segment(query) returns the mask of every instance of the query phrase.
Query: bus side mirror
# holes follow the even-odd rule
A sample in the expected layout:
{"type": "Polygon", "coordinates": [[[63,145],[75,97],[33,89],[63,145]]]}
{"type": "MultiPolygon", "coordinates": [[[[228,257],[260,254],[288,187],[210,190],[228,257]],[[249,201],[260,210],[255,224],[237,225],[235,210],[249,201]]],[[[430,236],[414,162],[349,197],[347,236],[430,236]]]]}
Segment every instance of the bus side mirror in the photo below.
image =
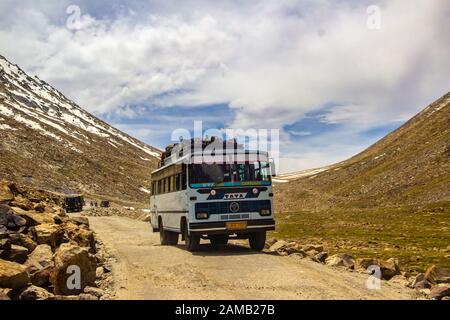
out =
{"type": "Polygon", "coordinates": [[[275,161],[274,163],[273,159],[270,159],[269,165],[270,167],[271,176],[274,177],[276,177],[277,174],[276,173],[275,161]]]}

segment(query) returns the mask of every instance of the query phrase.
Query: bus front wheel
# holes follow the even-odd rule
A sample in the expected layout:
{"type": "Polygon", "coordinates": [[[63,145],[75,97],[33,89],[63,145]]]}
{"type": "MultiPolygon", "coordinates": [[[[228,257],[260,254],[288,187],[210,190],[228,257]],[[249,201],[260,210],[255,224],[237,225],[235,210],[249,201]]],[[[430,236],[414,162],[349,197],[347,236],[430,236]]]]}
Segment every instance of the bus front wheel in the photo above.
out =
{"type": "Polygon", "coordinates": [[[193,234],[189,235],[187,225],[185,225],[184,230],[184,237],[187,251],[193,252],[198,251],[200,243],[200,236],[194,235],[193,234]]]}
{"type": "Polygon", "coordinates": [[[265,245],[266,239],[266,232],[264,231],[260,232],[251,233],[249,236],[249,243],[252,250],[259,251],[263,250],[265,245]]]}

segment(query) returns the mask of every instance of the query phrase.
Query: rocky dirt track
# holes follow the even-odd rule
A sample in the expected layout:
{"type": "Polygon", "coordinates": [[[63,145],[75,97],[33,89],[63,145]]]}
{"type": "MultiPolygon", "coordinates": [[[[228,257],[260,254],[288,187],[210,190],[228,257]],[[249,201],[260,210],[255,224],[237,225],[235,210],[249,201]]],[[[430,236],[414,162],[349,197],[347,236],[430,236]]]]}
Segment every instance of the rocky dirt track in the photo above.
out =
{"type": "Polygon", "coordinates": [[[398,284],[383,281],[380,290],[370,290],[366,288],[367,275],[322,265],[308,260],[253,252],[244,245],[231,242],[228,246],[215,250],[207,242],[201,247],[201,251],[193,254],[185,250],[182,241],[177,247],[163,246],[159,245],[159,233],[152,233],[148,223],[117,216],[107,216],[103,217],[89,217],[91,227],[106,246],[108,252],[114,256],[116,261],[112,266],[118,299],[415,299],[416,295],[414,291],[398,284]]]}

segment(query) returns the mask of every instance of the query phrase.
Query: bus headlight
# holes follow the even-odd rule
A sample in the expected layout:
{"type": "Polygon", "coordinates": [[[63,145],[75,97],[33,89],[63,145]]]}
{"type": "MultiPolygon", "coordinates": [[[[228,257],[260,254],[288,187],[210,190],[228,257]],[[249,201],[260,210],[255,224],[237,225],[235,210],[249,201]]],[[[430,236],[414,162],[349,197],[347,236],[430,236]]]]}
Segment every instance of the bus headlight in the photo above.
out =
{"type": "Polygon", "coordinates": [[[269,209],[261,209],[260,213],[262,217],[263,216],[269,216],[271,214],[271,210],[269,209]]]}
{"type": "Polygon", "coordinates": [[[196,214],[196,218],[199,219],[208,219],[209,216],[207,212],[197,212],[196,214]]]}

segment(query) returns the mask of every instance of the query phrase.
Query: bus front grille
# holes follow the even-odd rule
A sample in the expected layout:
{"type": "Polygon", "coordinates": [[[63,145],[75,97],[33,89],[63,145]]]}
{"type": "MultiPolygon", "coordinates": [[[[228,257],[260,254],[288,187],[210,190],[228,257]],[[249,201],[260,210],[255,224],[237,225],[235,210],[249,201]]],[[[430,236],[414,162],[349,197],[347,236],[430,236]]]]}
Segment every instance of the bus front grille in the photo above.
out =
{"type": "Polygon", "coordinates": [[[225,220],[242,219],[249,219],[249,214],[231,214],[229,215],[221,215],[221,220],[225,220]]]}
{"type": "Polygon", "coordinates": [[[204,202],[195,204],[195,212],[208,212],[209,215],[220,214],[226,216],[228,216],[241,213],[260,212],[261,209],[271,209],[271,204],[270,200],[249,200],[245,201],[233,201],[211,202],[204,202]],[[230,203],[234,202],[238,204],[237,212],[235,212],[230,209],[230,203]]]}

